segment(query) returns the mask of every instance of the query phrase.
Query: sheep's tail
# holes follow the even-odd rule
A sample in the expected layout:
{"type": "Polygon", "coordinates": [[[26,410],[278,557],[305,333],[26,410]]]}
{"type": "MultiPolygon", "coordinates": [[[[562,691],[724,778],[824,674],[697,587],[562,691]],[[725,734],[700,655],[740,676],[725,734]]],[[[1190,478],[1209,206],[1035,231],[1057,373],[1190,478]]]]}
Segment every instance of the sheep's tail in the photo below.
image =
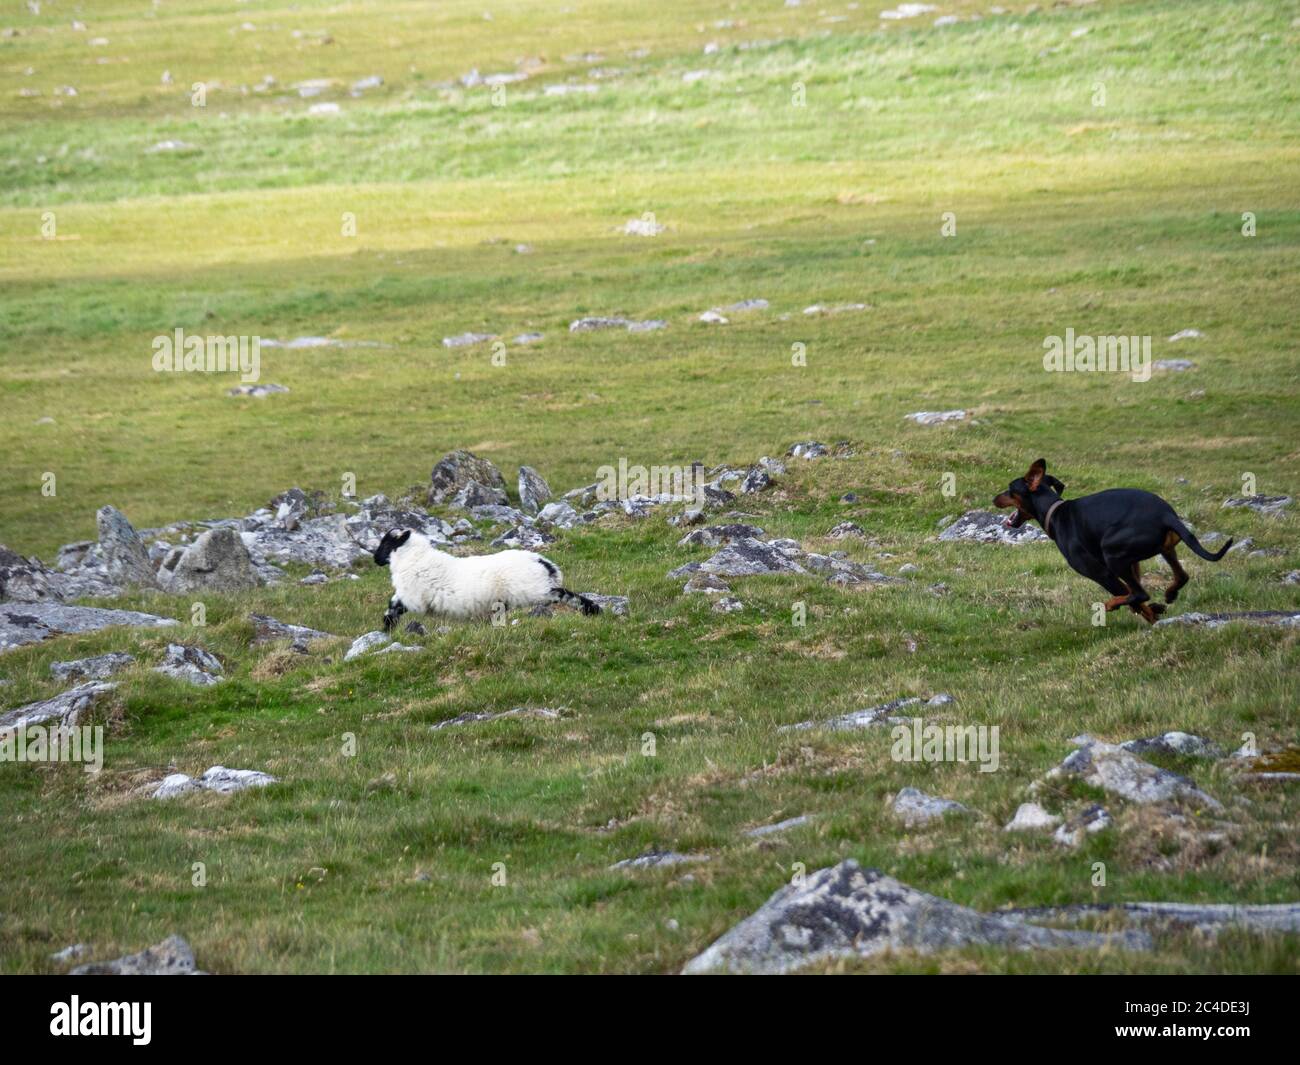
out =
{"type": "Polygon", "coordinates": [[[552,591],[556,602],[564,602],[575,601],[585,615],[597,615],[601,613],[600,605],[588,597],[571,591],[562,587],[557,587],[552,591]]]}

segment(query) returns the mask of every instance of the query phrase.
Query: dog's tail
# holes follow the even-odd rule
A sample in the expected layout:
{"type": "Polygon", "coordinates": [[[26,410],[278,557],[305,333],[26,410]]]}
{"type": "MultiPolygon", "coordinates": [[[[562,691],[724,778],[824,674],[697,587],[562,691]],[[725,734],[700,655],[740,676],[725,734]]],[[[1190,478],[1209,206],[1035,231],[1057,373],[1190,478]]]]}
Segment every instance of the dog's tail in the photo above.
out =
{"type": "Polygon", "coordinates": [[[1216,553],[1212,553],[1205,549],[1197,539],[1175,515],[1167,523],[1168,527],[1177,534],[1186,545],[1198,556],[1209,561],[1216,562],[1222,559],[1234,542],[1232,538],[1216,553]]]}

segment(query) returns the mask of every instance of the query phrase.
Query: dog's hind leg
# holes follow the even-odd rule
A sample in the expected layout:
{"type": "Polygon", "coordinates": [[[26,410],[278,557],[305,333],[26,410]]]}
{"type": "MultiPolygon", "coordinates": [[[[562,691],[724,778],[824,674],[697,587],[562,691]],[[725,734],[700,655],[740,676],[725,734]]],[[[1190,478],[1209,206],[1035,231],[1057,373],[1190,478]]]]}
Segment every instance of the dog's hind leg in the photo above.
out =
{"type": "Polygon", "coordinates": [[[1173,572],[1173,582],[1165,589],[1164,597],[1166,602],[1171,604],[1176,600],[1181,588],[1189,582],[1189,576],[1181,565],[1176,554],[1176,545],[1179,541],[1177,534],[1171,531],[1166,537],[1165,546],[1160,553],[1173,572]]]}

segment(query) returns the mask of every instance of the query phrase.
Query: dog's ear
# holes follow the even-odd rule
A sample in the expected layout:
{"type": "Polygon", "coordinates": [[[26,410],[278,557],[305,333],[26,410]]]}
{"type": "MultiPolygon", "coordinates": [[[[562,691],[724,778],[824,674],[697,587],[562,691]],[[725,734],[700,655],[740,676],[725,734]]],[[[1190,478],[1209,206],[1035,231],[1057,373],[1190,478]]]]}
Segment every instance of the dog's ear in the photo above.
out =
{"type": "Polygon", "coordinates": [[[1044,476],[1044,483],[1055,492],[1059,495],[1063,495],[1067,487],[1058,479],[1050,475],[1044,476]]]}
{"type": "Polygon", "coordinates": [[[1038,458],[1031,466],[1024,479],[1031,492],[1037,490],[1042,479],[1046,472],[1046,461],[1042,458],[1038,458]]]}

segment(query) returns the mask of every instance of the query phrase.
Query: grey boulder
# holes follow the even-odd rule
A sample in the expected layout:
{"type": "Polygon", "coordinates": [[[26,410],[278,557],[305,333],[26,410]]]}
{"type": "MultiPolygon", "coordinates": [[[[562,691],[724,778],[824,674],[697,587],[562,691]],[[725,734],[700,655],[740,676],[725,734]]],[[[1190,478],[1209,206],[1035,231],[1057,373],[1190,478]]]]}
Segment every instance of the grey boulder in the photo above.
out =
{"type": "Polygon", "coordinates": [[[1184,777],[1155,766],[1120,746],[1106,743],[1085,736],[1077,738],[1081,745],[1064,759],[1062,763],[1047,773],[1045,780],[1075,777],[1112,795],[1142,805],[1163,802],[1183,802],[1212,809],[1221,809],[1221,804],[1184,777]]]}
{"type": "Polygon", "coordinates": [[[155,667],[153,671],[175,679],[184,681],[195,686],[209,686],[217,684],[223,680],[221,663],[214,655],[197,646],[171,643],[167,647],[163,663],[155,667]]]}
{"type": "MultiPolygon", "coordinates": [[[[489,461],[464,450],[455,450],[444,455],[434,466],[431,474],[428,501],[431,505],[451,501],[468,483],[475,482],[484,487],[500,489],[504,498],[505,482],[499,470],[489,461]]],[[[503,497],[500,502],[506,501],[503,497]]]]}
{"type": "Polygon", "coordinates": [[[750,537],[743,537],[729,544],[700,565],[704,571],[723,577],[733,577],[779,573],[806,573],[805,569],[777,547],[750,537]]]}
{"type": "Polygon", "coordinates": [[[209,530],[200,535],[182,555],[167,579],[166,587],[168,591],[179,593],[200,591],[235,592],[257,587],[264,583],[255,566],[248,550],[240,536],[234,529],[223,527],[209,530]]]}
{"type": "Polygon", "coordinates": [[[959,802],[930,795],[916,788],[906,787],[897,792],[892,804],[892,810],[895,816],[908,827],[919,827],[942,818],[950,813],[970,813],[969,808],[959,802]]]}

